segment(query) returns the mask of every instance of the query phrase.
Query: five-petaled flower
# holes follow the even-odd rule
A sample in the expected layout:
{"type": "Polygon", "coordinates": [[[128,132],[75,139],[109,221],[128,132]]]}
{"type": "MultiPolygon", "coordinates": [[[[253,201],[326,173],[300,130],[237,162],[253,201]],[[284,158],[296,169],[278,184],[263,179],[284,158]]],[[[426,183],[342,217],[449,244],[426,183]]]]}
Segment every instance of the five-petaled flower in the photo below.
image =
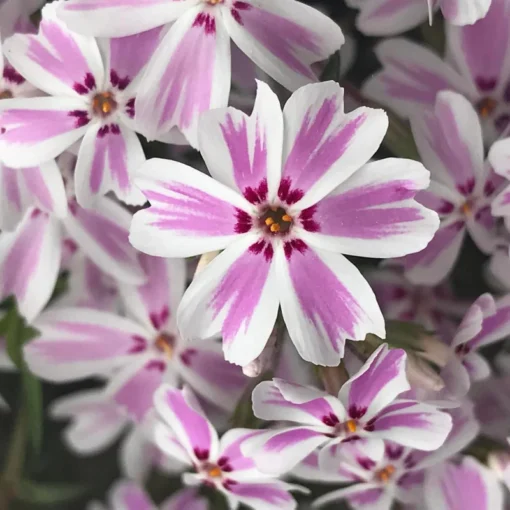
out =
{"type": "Polygon", "coordinates": [[[253,392],[253,408],[256,416],[266,420],[292,421],[300,425],[258,432],[242,445],[243,452],[253,457],[258,468],[263,472],[278,474],[286,472],[320,446],[319,461],[325,469],[332,451],[341,453],[344,446],[359,440],[370,440],[372,449],[382,452],[385,440],[390,440],[406,446],[422,450],[435,450],[442,445],[451,429],[451,417],[433,406],[408,399],[399,399],[398,395],[410,389],[405,373],[406,353],[401,349],[390,350],[383,344],[372,355],[360,370],[343,385],[337,398],[310,386],[301,386],[278,379],[260,383],[253,392]]]}
{"type": "Polygon", "coordinates": [[[364,107],[344,114],[342,89],[334,81],[304,86],[289,99],[282,115],[277,96],[264,84],[260,83],[254,111],[250,117],[231,107],[204,113],[199,126],[200,149],[214,179],[175,162],[152,160],[144,165],[136,182],[152,206],[134,215],[129,239],[136,248],[155,256],[189,256],[225,248],[194,280],[184,295],[178,314],[178,324],[183,336],[208,338],[221,332],[226,360],[245,366],[261,353],[273,328],[280,305],[291,338],[303,358],[321,365],[337,365],[343,355],[345,339],[363,340],[368,332],[384,337],[384,321],[372,291],[358,270],[342,254],[376,257],[387,257],[414,252],[426,246],[438,226],[438,216],[413,200],[415,193],[428,185],[428,173],[419,162],[401,159],[388,159],[366,164],[379,146],[387,128],[387,116],[381,111],[364,107]]]}

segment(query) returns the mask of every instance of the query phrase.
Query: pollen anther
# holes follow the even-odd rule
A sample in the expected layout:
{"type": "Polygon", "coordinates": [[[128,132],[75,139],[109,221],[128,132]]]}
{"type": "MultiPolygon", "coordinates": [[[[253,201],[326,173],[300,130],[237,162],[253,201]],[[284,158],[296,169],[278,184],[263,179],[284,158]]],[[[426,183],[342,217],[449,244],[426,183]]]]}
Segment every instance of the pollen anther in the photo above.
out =
{"type": "Polygon", "coordinates": [[[393,465],[388,465],[376,473],[376,478],[381,481],[384,482],[388,482],[394,473],[395,473],[396,469],[393,465]]]}
{"type": "Polygon", "coordinates": [[[357,425],[355,420],[348,420],[345,424],[347,430],[352,433],[356,432],[357,428],[357,425]]]}
{"type": "Polygon", "coordinates": [[[217,478],[221,477],[222,473],[222,470],[217,466],[215,466],[208,470],[208,475],[213,478],[217,478]]]}
{"type": "Polygon", "coordinates": [[[274,225],[275,221],[273,218],[269,217],[270,218],[266,218],[265,223],[268,226],[274,225]]]}
{"type": "Polygon", "coordinates": [[[270,226],[270,228],[271,232],[275,233],[280,231],[281,229],[280,224],[276,223],[273,222],[270,226]]]}

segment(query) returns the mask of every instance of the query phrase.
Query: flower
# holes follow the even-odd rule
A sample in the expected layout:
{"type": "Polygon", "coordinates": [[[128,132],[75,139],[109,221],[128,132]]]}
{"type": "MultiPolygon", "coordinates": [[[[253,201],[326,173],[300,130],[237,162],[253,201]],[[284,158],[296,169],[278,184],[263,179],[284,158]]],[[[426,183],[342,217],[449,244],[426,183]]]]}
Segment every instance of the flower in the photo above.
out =
{"type": "Polygon", "coordinates": [[[387,118],[383,111],[360,107],[347,115],[343,111],[343,91],[335,82],[307,85],[291,96],[282,115],[277,97],[265,84],[259,83],[256,103],[251,117],[231,108],[204,113],[199,126],[200,148],[213,179],[178,163],[152,159],[142,167],[137,184],[152,205],[134,215],[129,239],[137,249],[155,256],[189,256],[225,248],[194,280],[186,292],[178,312],[178,326],[186,338],[206,338],[221,333],[227,361],[245,366],[260,355],[271,333],[280,307],[292,340],[303,358],[316,364],[336,366],[343,355],[345,339],[363,340],[368,332],[384,337],[384,321],[372,291],[360,273],[342,254],[376,257],[390,257],[420,250],[429,242],[438,224],[437,215],[413,201],[414,194],[428,185],[428,174],[419,162],[399,159],[388,159],[366,164],[379,146],[387,128],[387,118]]]}
{"type": "MultiPolygon", "coordinates": [[[[78,246],[85,255],[102,271],[120,281],[141,284],[145,277],[137,258],[136,252],[128,242],[128,227],[132,214],[109,197],[100,197],[94,210],[83,209],[77,204],[73,194],[73,173],[74,158],[66,155],[58,160],[61,167],[53,167],[52,179],[45,182],[51,183],[58,209],[64,213],[64,217],[46,212],[36,207],[30,207],[14,232],[0,232],[0,300],[12,295],[16,297],[20,313],[30,322],[34,320],[47,304],[54,290],[63,259],[65,243],[71,239],[74,247],[78,246]]],[[[34,178],[32,184],[41,196],[46,196],[44,183],[34,178]]]]}
{"type": "Polygon", "coordinates": [[[408,399],[399,399],[397,395],[410,389],[405,372],[406,356],[405,351],[399,349],[391,350],[384,344],[373,353],[361,369],[342,386],[336,398],[313,387],[291,384],[279,379],[260,383],[253,392],[253,407],[256,417],[267,420],[282,420],[294,422],[299,425],[259,432],[243,444],[242,452],[253,458],[258,468],[263,472],[278,474],[288,471],[315,449],[320,447],[319,461],[323,467],[330,452],[342,452],[344,446],[361,439],[369,439],[375,451],[383,451],[383,440],[390,440],[406,446],[422,450],[434,450],[441,446],[451,429],[451,417],[433,406],[408,399]]]}
{"type": "MultiPolygon", "coordinates": [[[[418,504],[422,502],[423,487],[429,471],[433,472],[445,461],[466,447],[478,434],[479,428],[472,411],[472,406],[466,404],[450,411],[453,421],[453,427],[442,447],[432,452],[419,451],[404,447],[392,441],[386,441],[383,449],[373,448],[373,444],[365,440],[359,440],[347,444],[340,455],[334,450],[330,450],[326,459],[327,469],[321,466],[317,452],[309,456],[291,473],[299,479],[319,483],[350,483],[351,485],[335,490],[320,497],[313,503],[316,508],[344,498],[348,500],[354,510],[370,508],[380,510],[389,510],[395,501],[408,504],[418,504]]],[[[429,506],[428,510],[443,510],[444,506],[429,506]]]]}
{"type": "Polygon", "coordinates": [[[292,91],[317,79],[310,64],[323,60],[340,48],[344,40],[339,26],[317,10],[294,0],[243,0],[188,0],[177,2],[163,2],[152,0],[143,2],[99,0],[73,0],[59,3],[58,14],[73,30],[89,35],[112,37],[126,36],[172,23],[150,62],[139,89],[137,100],[137,117],[143,133],[153,139],[177,124],[194,147],[198,146],[197,125],[200,114],[212,108],[226,107],[231,83],[230,39],[262,69],[277,81],[292,91]]]}
{"type": "Polygon", "coordinates": [[[243,389],[245,379],[239,368],[224,362],[219,343],[183,342],[175,329],[175,312],[185,287],[185,269],[183,259],[166,260],[139,254],[138,261],[144,272],[145,281],[142,285],[119,284],[119,290],[124,307],[131,318],[120,317],[116,314],[89,308],[54,308],[43,313],[34,324],[41,334],[25,348],[26,360],[32,371],[45,379],[62,382],[107,373],[110,380],[105,392],[135,420],[140,422],[152,408],[154,391],[165,381],[177,386],[184,380],[203,397],[224,409],[230,410],[243,389]]]}
{"type": "Polygon", "coordinates": [[[253,509],[263,508],[267,510],[294,510],[297,504],[288,491],[302,489],[270,477],[259,472],[250,458],[241,453],[240,444],[257,432],[250,429],[230,429],[219,440],[216,432],[202,411],[192,392],[186,387],[180,391],[165,385],[158,390],[155,396],[155,406],[163,421],[156,429],[156,442],[163,452],[193,468],[194,472],[183,474],[183,482],[188,485],[205,485],[217,490],[225,495],[232,510],[241,503],[253,509]]]}
{"type": "Polygon", "coordinates": [[[422,46],[403,39],[387,40],[379,44],[375,51],[384,68],[365,83],[363,91],[366,96],[390,107],[403,116],[422,111],[424,107],[433,107],[438,92],[445,89],[456,91],[466,96],[476,109],[482,122],[485,142],[491,143],[504,131],[510,120],[510,104],[509,99],[510,73],[508,48],[510,48],[510,29],[507,21],[510,9],[509,0],[493,0],[487,15],[473,25],[460,27],[446,24],[447,40],[445,54],[449,56],[447,61],[443,60],[433,51],[422,46]]]}
{"type": "Polygon", "coordinates": [[[140,74],[158,41],[160,30],[156,29],[133,37],[109,40],[103,50],[108,57],[102,58],[98,42],[91,38],[73,33],[56,19],[54,2],[43,9],[43,17],[37,35],[17,34],[5,42],[5,50],[14,67],[31,83],[47,93],[49,97],[22,99],[17,98],[0,102],[0,153],[5,164],[18,168],[35,166],[54,158],[80,140],[75,178],[75,194],[81,206],[90,206],[98,196],[113,190],[119,198],[129,203],[142,204],[145,198],[132,185],[130,176],[145,159],[134,121],[136,93],[140,74]]]}
{"type": "Polygon", "coordinates": [[[443,91],[438,94],[434,111],[418,114],[410,120],[417,145],[426,166],[430,170],[432,179],[429,189],[419,194],[418,199],[423,204],[439,213],[441,221],[440,226],[433,239],[424,250],[397,260],[404,267],[406,276],[415,284],[434,285],[442,281],[452,269],[459,255],[466,231],[484,253],[491,253],[498,243],[496,223],[491,212],[491,204],[502,180],[492,170],[489,164],[485,161],[481,129],[476,113],[469,101],[459,94],[449,91],[443,91]]]}
{"type": "Polygon", "coordinates": [[[199,495],[197,491],[193,488],[189,488],[178,491],[171,497],[166,500],[158,507],[152,502],[147,494],[134,482],[127,480],[118,480],[110,490],[109,497],[109,506],[108,508],[95,501],[89,503],[85,510],[158,510],[183,510],[187,509],[192,510],[208,510],[208,505],[207,500],[199,495]]]}
{"type": "Polygon", "coordinates": [[[491,4],[491,0],[440,0],[436,2],[428,0],[348,0],[347,4],[351,7],[361,10],[355,22],[359,30],[366,35],[381,36],[393,35],[408,31],[429,19],[432,24],[433,10],[439,7],[446,20],[455,25],[470,25],[485,17],[491,4]]]}
{"type": "Polygon", "coordinates": [[[483,380],[490,376],[491,372],[490,366],[484,357],[475,350],[491,344],[502,339],[510,334],[510,296],[506,296],[496,301],[490,294],[483,294],[473,304],[467,312],[451,343],[451,353],[449,361],[441,372],[441,377],[446,381],[446,392],[457,398],[465,396],[468,392],[472,382],[483,380]]]}

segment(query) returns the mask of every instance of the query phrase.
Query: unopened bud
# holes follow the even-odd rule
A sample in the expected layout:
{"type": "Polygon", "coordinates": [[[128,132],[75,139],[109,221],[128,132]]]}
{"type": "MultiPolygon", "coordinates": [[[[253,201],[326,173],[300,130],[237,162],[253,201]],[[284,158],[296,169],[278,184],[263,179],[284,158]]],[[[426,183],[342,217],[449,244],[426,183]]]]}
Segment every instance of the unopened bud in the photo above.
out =
{"type": "Polygon", "coordinates": [[[443,380],[432,368],[425,360],[413,353],[408,353],[406,367],[407,378],[412,386],[417,386],[424,389],[434,391],[439,391],[443,389],[445,385],[443,380]]]}
{"type": "Polygon", "coordinates": [[[243,373],[248,377],[252,378],[260,376],[265,371],[273,368],[273,360],[277,338],[277,327],[276,325],[270,336],[266,345],[260,355],[254,360],[247,365],[243,366],[242,369],[243,373]]]}

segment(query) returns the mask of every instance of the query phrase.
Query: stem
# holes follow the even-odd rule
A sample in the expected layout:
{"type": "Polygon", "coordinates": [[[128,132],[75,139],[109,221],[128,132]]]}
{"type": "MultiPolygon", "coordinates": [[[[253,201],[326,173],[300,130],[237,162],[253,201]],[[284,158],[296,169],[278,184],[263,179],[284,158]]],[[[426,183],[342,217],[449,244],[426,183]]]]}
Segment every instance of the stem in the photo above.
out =
{"type": "Polygon", "coordinates": [[[341,362],[338,366],[334,367],[330,367],[318,366],[318,372],[319,376],[323,384],[325,391],[332,395],[336,396],[343,385],[349,378],[349,375],[347,371],[343,362],[341,362]]]}
{"type": "Polygon", "coordinates": [[[10,503],[15,499],[23,472],[27,442],[27,416],[23,405],[18,412],[12,435],[3,473],[0,479],[0,508],[5,509],[9,508],[10,503]]]}

